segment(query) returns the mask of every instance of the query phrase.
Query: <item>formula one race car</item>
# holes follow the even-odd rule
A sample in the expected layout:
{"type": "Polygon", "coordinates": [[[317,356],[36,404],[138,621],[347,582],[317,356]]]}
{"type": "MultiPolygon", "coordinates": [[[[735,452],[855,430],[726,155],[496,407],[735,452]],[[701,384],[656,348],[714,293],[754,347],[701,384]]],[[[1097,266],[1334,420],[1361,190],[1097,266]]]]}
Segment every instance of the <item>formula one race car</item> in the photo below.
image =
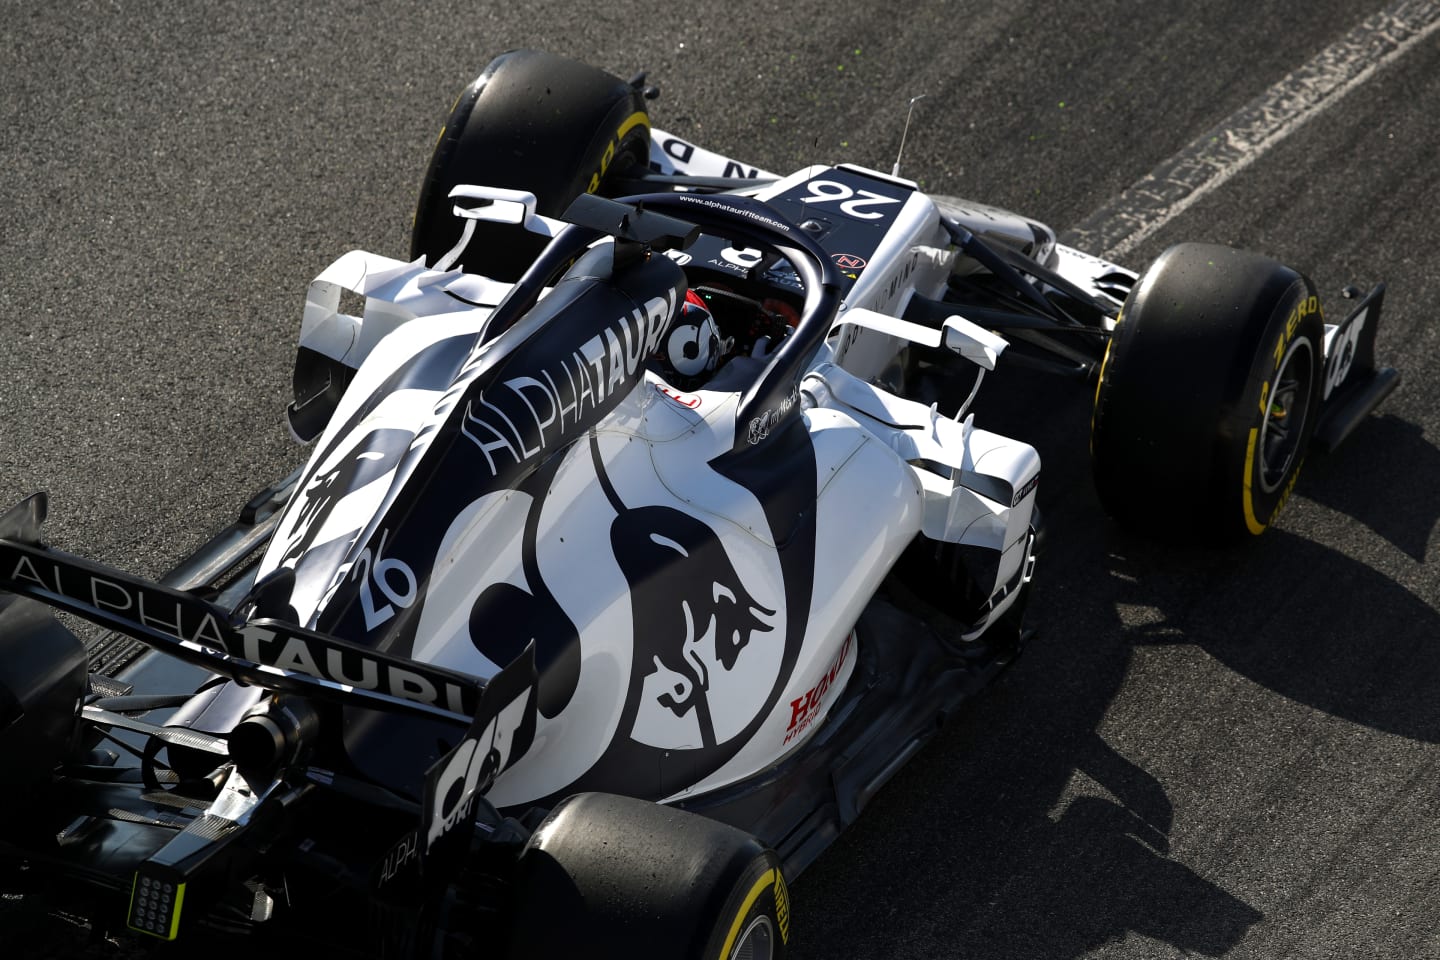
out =
{"type": "Polygon", "coordinates": [[[1280,510],[1311,444],[1336,445],[1398,382],[1372,358],[1383,289],[1372,290],[1340,324],[1326,324],[1310,280],[1265,258],[1217,246],[1174,246],[1142,275],[1062,245],[1044,224],[983,205],[938,204],[901,177],[843,164],[775,177],[651,128],[645,105],[654,88],[546,54],[518,51],[497,58],[455,104],[423,184],[409,262],[357,251],[341,257],[310,285],[301,329],[289,425],[314,454],[162,584],[147,582],[42,545],[43,494],[0,517],[0,889],[55,899],[100,928],[166,940],[214,931],[317,937],[333,950],[391,956],[778,958],[790,938],[787,886],[936,728],[936,718],[992,680],[1029,636],[1022,614],[1036,564],[1038,455],[1029,444],[980,429],[969,409],[987,371],[1011,362],[1096,384],[1091,442],[1098,493],[1116,520],[1180,539],[1258,535],[1280,510]],[[111,631],[82,643],[46,606],[74,612],[111,631]]]}

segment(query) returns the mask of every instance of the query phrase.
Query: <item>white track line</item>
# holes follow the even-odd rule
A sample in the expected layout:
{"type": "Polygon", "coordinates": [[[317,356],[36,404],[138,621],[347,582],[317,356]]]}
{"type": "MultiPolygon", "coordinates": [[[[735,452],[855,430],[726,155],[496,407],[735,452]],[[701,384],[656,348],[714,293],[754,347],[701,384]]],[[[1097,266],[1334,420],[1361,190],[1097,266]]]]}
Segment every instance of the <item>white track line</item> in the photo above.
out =
{"type": "Polygon", "coordinates": [[[1440,0],[1398,0],[1349,31],[1345,36],[1160,165],[1061,237],[1062,243],[1113,259],[1122,257],[1166,223],[1209,194],[1361,84],[1383,66],[1395,60],[1440,28],[1440,0]]]}

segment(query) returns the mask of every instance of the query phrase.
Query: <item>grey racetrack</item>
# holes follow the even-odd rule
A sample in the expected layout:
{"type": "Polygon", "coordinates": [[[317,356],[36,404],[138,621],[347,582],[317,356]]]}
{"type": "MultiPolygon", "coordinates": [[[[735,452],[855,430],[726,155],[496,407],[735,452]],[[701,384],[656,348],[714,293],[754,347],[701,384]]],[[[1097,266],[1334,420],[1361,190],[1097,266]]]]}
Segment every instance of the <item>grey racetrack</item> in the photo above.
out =
{"type": "MultiPolygon", "coordinates": [[[[1066,230],[1385,6],[1382,0],[978,2],[728,4],[416,4],[118,0],[51,4],[0,2],[0,503],[48,489],[56,546],[157,577],[301,459],[282,421],[305,284],[335,257],[355,246],[403,257],[418,184],[450,100],[496,52],[524,45],[576,56],[625,76],[644,67],[661,90],[656,125],[771,170],[840,159],[889,170],[900,141],[907,99],[920,93],[903,167],[928,190],[1015,208],[1066,230]]],[[[1431,34],[1127,253],[1137,269],[1178,239],[1249,246],[1305,270],[1336,315],[1342,285],[1390,285],[1377,351],[1405,374],[1401,390],[1332,457],[1311,456],[1278,528],[1239,550],[1178,551],[1122,534],[1100,513],[1087,466],[1088,402],[1083,387],[1005,382],[980,425],[1034,439],[1046,464],[1040,491],[1049,533],[1031,609],[1041,634],[1002,683],[960,714],[875,799],[858,822],[793,886],[792,955],[804,958],[1440,958],[1440,448],[1440,267],[1435,254],[1440,197],[1440,36],[1431,34]]],[[[29,946],[22,958],[93,955],[62,937],[29,946]]]]}

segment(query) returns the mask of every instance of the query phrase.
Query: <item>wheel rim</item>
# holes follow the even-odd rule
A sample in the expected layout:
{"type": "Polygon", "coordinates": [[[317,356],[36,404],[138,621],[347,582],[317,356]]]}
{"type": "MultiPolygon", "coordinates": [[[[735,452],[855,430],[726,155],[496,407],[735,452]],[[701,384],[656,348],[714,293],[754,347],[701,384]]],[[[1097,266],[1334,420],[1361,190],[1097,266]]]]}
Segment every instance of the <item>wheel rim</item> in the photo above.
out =
{"type": "Polygon", "coordinates": [[[745,929],[735,947],[725,960],[774,960],[774,929],[769,917],[763,914],[755,917],[745,929]]]}
{"type": "Polygon", "coordinates": [[[1293,342],[1282,360],[1262,416],[1259,438],[1260,461],[1259,468],[1260,486],[1265,493],[1273,493],[1283,485],[1291,472],[1299,454],[1310,412],[1314,374],[1313,350],[1308,338],[1300,337],[1293,342]]]}

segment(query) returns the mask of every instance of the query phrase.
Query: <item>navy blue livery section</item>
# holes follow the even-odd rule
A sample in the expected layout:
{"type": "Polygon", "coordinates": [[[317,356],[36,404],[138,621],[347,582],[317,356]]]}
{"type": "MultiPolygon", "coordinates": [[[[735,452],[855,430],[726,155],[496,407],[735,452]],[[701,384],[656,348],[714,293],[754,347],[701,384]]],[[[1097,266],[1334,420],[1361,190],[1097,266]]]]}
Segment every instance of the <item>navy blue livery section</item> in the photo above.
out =
{"type": "MultiPolygon", "coordinates": [[[[836,167],[788,189],[765,202],[772,218],[777,210],[823,252],[823,257],[836,267],[835,281],[847,292],[868,265],[913,191],[905,186],[849,168],[836,167]]],[[[791,263],[768,250],[737,248],[730,239],[707,233],[691,246],[681,261],[691,267],[742,280],[760,280],[799,293],[804,291],[804,281],[791,263]]]]}
{"type": "MultiPolygon", "coordinates": [[[[531,473],[588,433],[643,379],[645,366],[683,298],[684,274],[665,258],[616,268],[612,245],[581,253],[595,232],[571,227],[559,245],[579,257],[544,299],[532,302],[524,279],[494,314],[450,382],[430,421],[386,463],[395,469],[391,489],[360,540],[344,543],[338,552],[304,538],[293,545],[295,588],[317,598],[333,591],[310,625],[319,631],[404,655],[411,651],[438,543],[461,507],[491,491],[516,489],[531,473]],[[365,598],[366,575],[383,562],[412,571],[414,602],[384,617],[377,601],[365,598]],[[351,571],[336,586],[333,582],[347,560],[351,571]]],[[[352,441],[369,411],[362,407],[335,435],[331,450],[352,441]]],[[[305,497],[329,497],[326,486],[301,482],[300,510],[306,509],[305,497]]],[[[274,607],[285,607],[283,591],[272,588],[274,607]]],[[[309,535],[319,534],[322,524],[311,523],[309,535]]]]}
{"type": "Polygon", "coordinates": [[[44,494],[35,494],[0,519],[0,590],[70,612],[132,637],[160,651],[235,681],[273,690],[458,723],[470,723],[484,685],[475,678],[367,648],[274,619],[241,620],[200,597],[137,578],[106,566],[40,545],[38,529],[46,511],[44,494]]]}

